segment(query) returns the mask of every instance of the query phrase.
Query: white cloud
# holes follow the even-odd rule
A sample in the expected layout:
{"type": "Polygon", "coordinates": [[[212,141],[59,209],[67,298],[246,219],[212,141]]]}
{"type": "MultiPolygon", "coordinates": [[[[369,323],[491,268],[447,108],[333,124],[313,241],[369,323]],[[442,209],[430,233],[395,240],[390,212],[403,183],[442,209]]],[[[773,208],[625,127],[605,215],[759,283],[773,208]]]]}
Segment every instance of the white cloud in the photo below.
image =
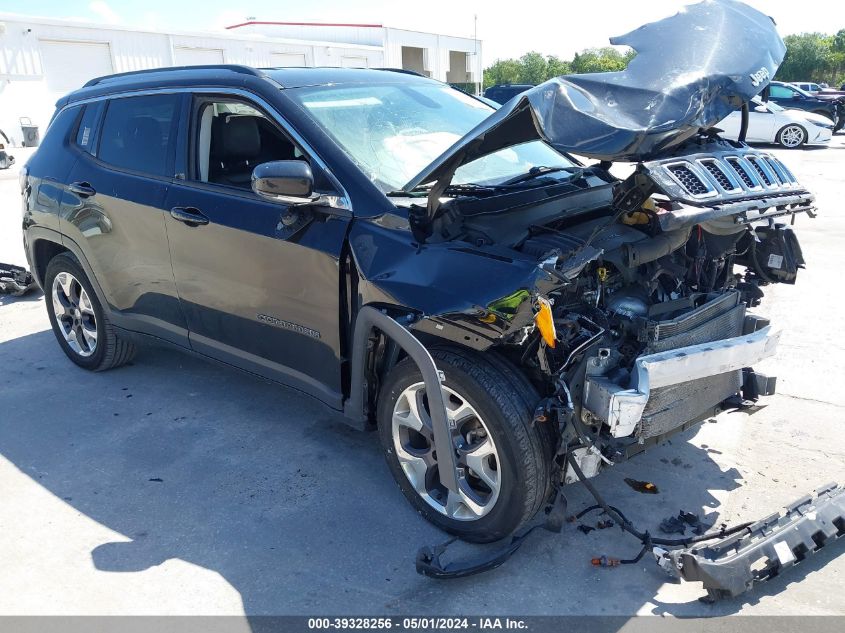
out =
{"type": "Polygon", "coordinates": [[[111,24],[118,24],[123,22],[122,18],[108,3],[103,0],[94,0],[88,4],[88,9],[104,22],[111,24]]]}

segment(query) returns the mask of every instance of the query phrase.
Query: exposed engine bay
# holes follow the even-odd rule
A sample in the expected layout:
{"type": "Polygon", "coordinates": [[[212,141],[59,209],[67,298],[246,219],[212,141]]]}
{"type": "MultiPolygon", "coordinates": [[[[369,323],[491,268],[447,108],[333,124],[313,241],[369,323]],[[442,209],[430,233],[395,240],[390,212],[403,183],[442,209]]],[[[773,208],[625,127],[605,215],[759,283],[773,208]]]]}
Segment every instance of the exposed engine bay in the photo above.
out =
{"type": "Polygon", "coordinates": [[[602,165],[574,169],[569,176],[521,191],[459,196],[440,205],[426,240],[433,242],[460,240],[481,248],[504,246],[532,259],[556,280],[555,290],[534,297],[535,325],[515,334],[502,347],[513,361],[523,367],[546,398],[537,410],[537,420],[557,421],[562,443],[577,445],[575,456],[588,477],[596,474],[602,464],[620,460],[727,408],[739,406],[774,392],[775,379],[754,372],[752,365],[775,353],[779,335],[765,319],[750,313],[763,300],[763,287],[772,283],[793,283],[805,262],[791,225],[797,214],[814,214],[813,198],[776,157],[740,144],[701,134],[668,157],[638,164],[633,174],[624,181],[615,180],[602,165]]]}
{"type": "MultiPolygon", "coordinates": [[[[784,514],[683,539],[658,538],[634,526],[619,510],[607,504],[589,480],[604,466],[620,462],[725,410],[742,408],[774,392],[776,379],[753,368],[775,353],[781,335],[767,319],[754,313],[770,283],[794,284],[804,259],[792,226],[799,215],[815,216],[814,198],[775,156],[747,147],[748,101],[763,90],[785,56],[785,48],[770,18],[735,0],[707,0],[610,42],[632,46],[638,53],[623,72],[560,76],[512,98],[403,186],[417,265],[431,289],[453,288],[453,293],[425,295],[408,321],[413,332],[503,355],[530,380],[540,396],[531,427],[556,438],[549,478],[556,492],[541,521],[514,535],[506,546],[485,560],[446,564],[440,559],[449,542],[417,552],[417,572],[440,579],[464,576],[500,566],[538,526],[559,532],[567,512],[563,484],[581,481],[596,502],[578,515],[599,509],[643,545],[632,559],[593,559],[593,565],[636,564],[650,551],[661,568],[679,578],[703,582],[710,599],[737,595],[843,534],[843,489],[832,483],[790,505],[784,514]],[[455,177],[460,167],[539,138],[569,160],[573,154],[600,161],[588,166],[576,161],[534,166],[505,180],[455,177]],[[739,142],[723,140],[714,126],[732,111],[743,108],[739,142]],[[609,171],[617,162],[632,163],[634,172],[622,180],[609,171]],[[475,271],[475,283],[464,283],[460,268],[475,271]]],[[[408,282],[385,265],[374,271],[392,297],[404,296],[408,282]]],[[[451,453],[446,439],[437,452],[451,453]]],[[[427,390],[439,390],[433,378],[427,390]]]]}

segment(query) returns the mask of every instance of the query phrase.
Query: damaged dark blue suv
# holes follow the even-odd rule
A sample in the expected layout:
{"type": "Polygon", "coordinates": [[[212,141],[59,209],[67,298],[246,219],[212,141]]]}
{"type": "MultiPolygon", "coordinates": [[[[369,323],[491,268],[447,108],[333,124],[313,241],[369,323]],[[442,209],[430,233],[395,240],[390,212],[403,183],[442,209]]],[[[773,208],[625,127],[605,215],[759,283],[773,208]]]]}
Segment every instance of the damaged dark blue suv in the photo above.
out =
{"type": "Polygon", "coordinates": [[[32,270],[46,293],[49,316],[59,344],[74,364],[97,371],[125,364],[140,341],[163,341],[286,384],[318,398],[360,428],[377,427],[391,471],[408,500],[430,521],[467,539],[491,542],[524,526],[566,483],[589,476],[719,412],[773,392],[774,379],[754,372],[751,365],[773,354],[779,338],[766,319],[753,314],[767,284],[793,283],[804,262],[790,220],[815,211],[813,198],[775,156],[720,138],[712,126],[764,88],[785,52],[770,20],[741,3],[706,2],[613,41],[639,51],[626,72],[562,77],[535,87],[499,110],[436,81],[391,70],[271,69],[225,66],[160,69],[99,78],[61,100],[42,145],[23,170],[24,236],[32,270]],[[632,176],[620,181],[608,171],[615,160],[636,163],[632,176]]]}

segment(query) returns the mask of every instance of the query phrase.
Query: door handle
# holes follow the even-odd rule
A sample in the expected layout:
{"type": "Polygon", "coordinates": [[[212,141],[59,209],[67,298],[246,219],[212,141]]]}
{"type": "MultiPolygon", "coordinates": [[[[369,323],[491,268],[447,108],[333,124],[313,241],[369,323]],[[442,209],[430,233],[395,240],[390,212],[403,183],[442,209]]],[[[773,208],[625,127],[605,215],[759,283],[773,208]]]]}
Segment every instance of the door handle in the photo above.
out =
{"type": "Polygon", "coordinates": [[[175,207],[171,209],[170,214],[173,218],[190,226],[197,226],[206,225],[209,223],[209,219],[198,209],[193,207],[175,207]]]}
{"type": "Polygon", "coordinates": [[[70,184],[68,188],[72,193],[74,193],[83,198],[87,198],[96,195],[96,190],[87,182],[75,182],[70,184]]]}

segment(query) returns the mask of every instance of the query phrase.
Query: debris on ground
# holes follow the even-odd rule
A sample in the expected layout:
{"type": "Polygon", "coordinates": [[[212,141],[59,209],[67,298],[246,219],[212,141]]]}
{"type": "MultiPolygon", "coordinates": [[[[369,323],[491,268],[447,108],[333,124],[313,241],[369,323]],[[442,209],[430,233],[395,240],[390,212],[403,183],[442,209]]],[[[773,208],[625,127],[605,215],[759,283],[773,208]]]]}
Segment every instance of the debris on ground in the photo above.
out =
{"type": "Polygon", "coordinates": [[[593,566],[608,567],[616,567],[621,565],[621,559],[609,557],[605,555],[600,556],[602,557],[596,557],[591,559],[591,563],[593,566]]]}
{"type": "Polygon", "coordinates": [[[590,532],[595,530],[597,528],[583,524],[581,524],[576,528],[580,531],[585,534],[587,534],[590,532]]]}
{"type": "Polygon", "coordinates": [[[677,516],[671,516],[666,518],[660,523],[659,528],[664,534],[678,534],[685,535],[687,528],[691,529],[692,533],[696,535],[700,535],[706,532],[707,526],[701,523],[700,519],[697,514],[680,510],[677,516]]]}
{"type": "Polygon", "coordinates": [[[655,484],[650,482],[636,480],[629,478],[625,478],[624,481],[635,491],[646,494],[658,494],[659,491],[655,484]]]}
{"type": "Polygon", "coordinates": [[[0,293],[9,294],[13,296],[21,296],[32,290],[34,290],[37,286],[31,273],[24,268],[10,264],[0,263],[0,293]]]}

